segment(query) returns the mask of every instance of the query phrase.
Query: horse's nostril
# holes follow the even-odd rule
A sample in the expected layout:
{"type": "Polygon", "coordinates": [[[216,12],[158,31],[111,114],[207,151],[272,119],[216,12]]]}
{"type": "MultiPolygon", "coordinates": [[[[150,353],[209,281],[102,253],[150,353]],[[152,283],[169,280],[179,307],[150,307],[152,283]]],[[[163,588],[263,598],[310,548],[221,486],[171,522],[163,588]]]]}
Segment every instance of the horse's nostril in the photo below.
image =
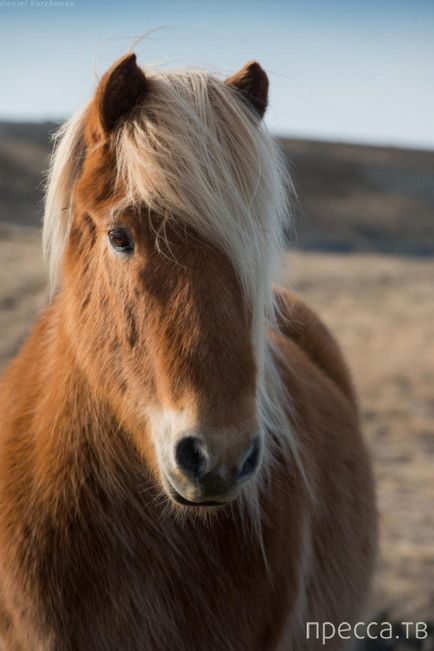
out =
{"type": "Polygon", "coordinates": [[[176,447],[175,455],[176,461],[180,469],[188,476],[196,480],[202,478],[206,471],[207,462],[206,457],[202,450],[202,444],[201,440],[195,437],[187,437],[180,440],[176,447]]]}
{"type": "Polygon", "coordinates": [[[256,438],[252,443],[250,451],[242,466],[238,475],[239,479],[240,478],[246,477],[251,474],[256,470],[258,464],[259,458],[259,446],[258,441],[256,438]]]}

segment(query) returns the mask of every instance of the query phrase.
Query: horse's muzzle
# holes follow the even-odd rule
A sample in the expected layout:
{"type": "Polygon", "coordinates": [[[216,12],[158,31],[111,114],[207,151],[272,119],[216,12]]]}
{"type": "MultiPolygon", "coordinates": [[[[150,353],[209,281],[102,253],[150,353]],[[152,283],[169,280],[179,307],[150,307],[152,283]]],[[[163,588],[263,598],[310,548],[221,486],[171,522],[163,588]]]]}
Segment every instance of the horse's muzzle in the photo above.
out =
{"type": "Polygon", "coordinates": [[[237,454],[237,458],[229,462],[211,463],[212,455],[203,441],[197,437],[189,436],[181,439],[177,444],[175,452],[176,465],[166,476],[166,490],[174,501],[187,506],[217,506],[229,503],[235,499],[238,493],[240,486],[254,474],[258,466],[260,458],[260,446],[258,437],[253,438],[246,449],[237,454]]]}

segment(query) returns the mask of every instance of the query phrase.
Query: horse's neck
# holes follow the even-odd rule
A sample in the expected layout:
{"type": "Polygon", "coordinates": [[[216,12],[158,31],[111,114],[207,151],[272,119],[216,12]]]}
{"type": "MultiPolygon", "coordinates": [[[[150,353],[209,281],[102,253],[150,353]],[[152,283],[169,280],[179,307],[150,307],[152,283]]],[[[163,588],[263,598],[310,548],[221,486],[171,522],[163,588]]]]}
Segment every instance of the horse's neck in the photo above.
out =
{"type": "Polygon", "coordinates": [[[16,436],[26,442],[25,448],[32,457],[32,465],[37,485],[54,495],[75,493],[77,486],[83,486],[85,476],[91,471],[102,485],[114,481],[122,465],[125,470],[137,465],[137,459],[127,439],[120,430],[107,405],[102,402],[87,380],[76,359],[68,337],[63,327],[62,305],[56,302],[44,311],[18,356],[7,373],[4,390],[6,404],[11,394],[15,398],[9,420],[10,446],[16,436]]]}

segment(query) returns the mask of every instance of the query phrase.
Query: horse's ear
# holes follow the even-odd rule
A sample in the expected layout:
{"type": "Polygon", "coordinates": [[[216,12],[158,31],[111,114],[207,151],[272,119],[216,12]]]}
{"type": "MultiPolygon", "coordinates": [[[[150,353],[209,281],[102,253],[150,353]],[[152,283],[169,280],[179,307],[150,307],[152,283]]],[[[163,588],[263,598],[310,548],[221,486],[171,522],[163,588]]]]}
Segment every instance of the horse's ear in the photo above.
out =
{"type": "Polygon", "coordinates": [[[268,102],[268,93],[269,83],[267,75],[258,62],[252,61],[247,63],[244,67],[225,81],[225,83],[241,92],[243,97],[256,111],[260,118],[264,117],[268,102]]]}
{"type": "Polygon", "coordinates": [[[138,67],[135,53],[130,53],[115,62],[102,78],[96,91],[95,104],[101,126],[105,135],[109,135],[118,125],[145,97],[148,87],[148,83],[144,72],[138,67]]]}

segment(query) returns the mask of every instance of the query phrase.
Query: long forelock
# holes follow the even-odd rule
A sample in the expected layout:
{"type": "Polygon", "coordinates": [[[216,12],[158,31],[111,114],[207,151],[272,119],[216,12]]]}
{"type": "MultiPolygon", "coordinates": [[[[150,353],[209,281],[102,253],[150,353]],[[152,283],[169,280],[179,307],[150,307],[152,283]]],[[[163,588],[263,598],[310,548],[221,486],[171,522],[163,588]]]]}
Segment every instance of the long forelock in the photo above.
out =
{"type": "MultiPolygon", "coordinates": [[[[127,208],[144,205],[164,219],[185,223],[222,250],[234,266],[253,317],[253,336],[258,368],[258,403],[263,429],[275,434],[266,451],[265,466],[269,469],[273,462],[275,446],[282,448],[302,467],[299,450],[293,436],[287,408],[288,398],[276,367],[276,357],[267,338],[267,330],[274,327],[276,308],[272,286],[278,277],[285,228],[290,225],[289,199],[292,188],[282,153],[254,112],[231,87],[203,71],[147,72],[149,90],[143,106],[137,108],[116,134],[117,179],[125,190],[123,201],[112,207],[114,216],[127,208]]],[[[84,111],[66,125],[53,159],[44,220],[44,245],[50,264],[51,276],[55,284],[72,218],[71,197],[78,170],[77,158],[82,150],[84,111]]],[[[256,497],[246,494],[244,498],[256,512],[253,520],[260,522],[259,491],[256,497]]]]}
{"type": "Polygon", "coordinates": [[[269,297],[272,280],[276,271],[274,267],[282,246],[282,227],[287,215],[287,177],[283,160],[275,144],[250,108],[237,97],[234,90],[204,72],[178,72],[150,75],[151,87],[144,107],[120,129],[117,139],[118,176],[126,182],[125,204],[134,205],[141,202],[165,218],[182,220],[222,249],[232,261],[247,297],[251,299],[261,293],[269,297]]]}

